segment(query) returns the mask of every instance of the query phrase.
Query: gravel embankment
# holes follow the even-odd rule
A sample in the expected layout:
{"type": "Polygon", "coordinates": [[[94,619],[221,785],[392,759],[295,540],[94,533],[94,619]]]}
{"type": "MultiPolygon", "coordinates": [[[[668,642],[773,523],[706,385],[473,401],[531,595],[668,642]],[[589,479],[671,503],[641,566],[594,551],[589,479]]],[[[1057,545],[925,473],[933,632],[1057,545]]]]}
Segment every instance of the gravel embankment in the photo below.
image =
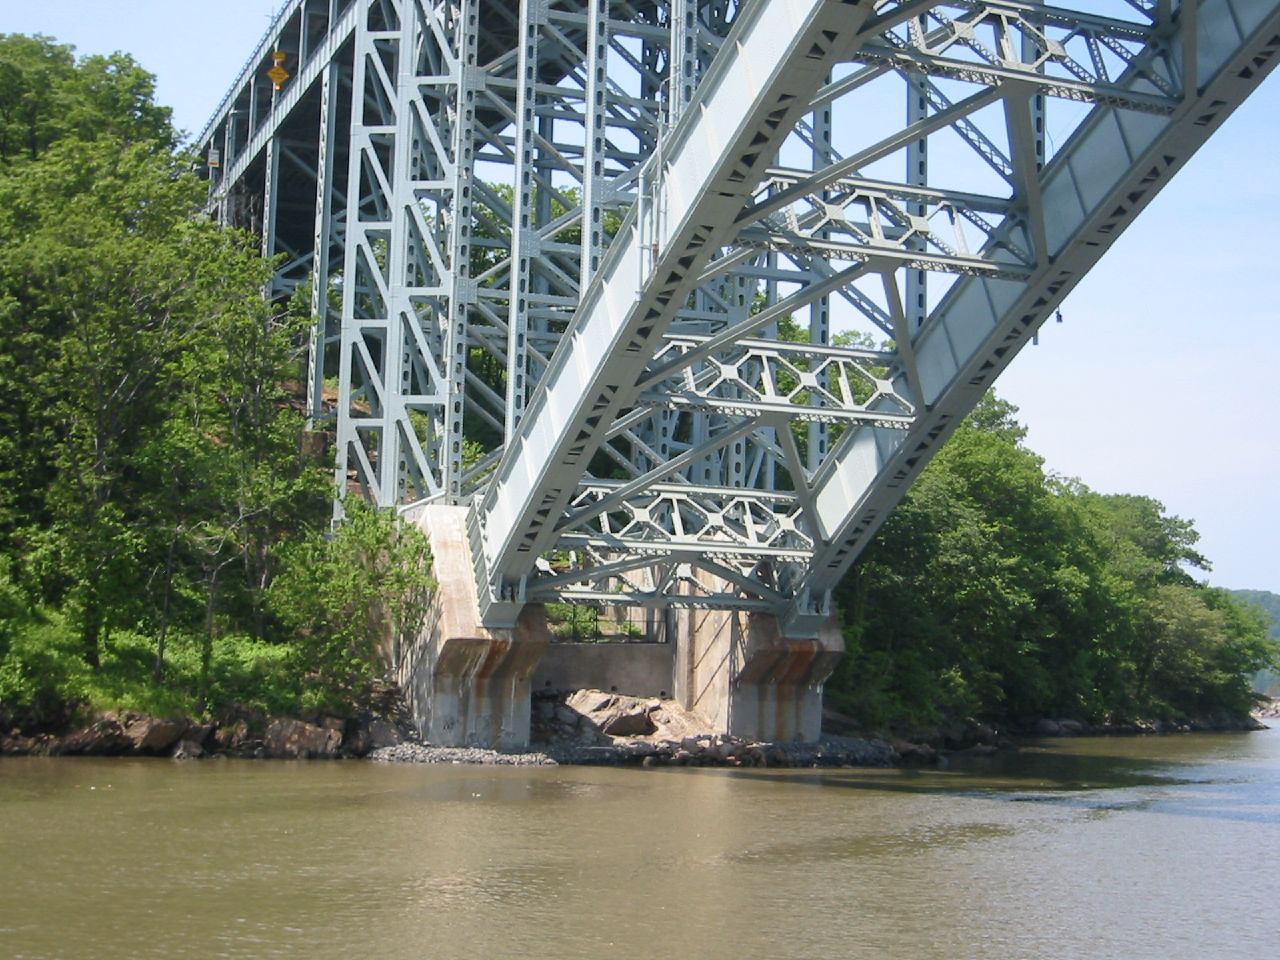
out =
{"type": "Polygon", "coordinates": [[[505,753],[489,749],[470,747],[445,747],[411,743],[404,743],[378,749],[368,753],[368,759],[380,762],[397,763],[432,763],[529,766],[534,765],[556,765],[557,761],[547,754],[539,752],[521,753],[505,753]]]}
{"type": "Polygon", "coordinates": [[[817,767],[890,766],[899,759],[897,754],[887,743],[857,738],[828,736],[815,743],[751,743],[727,737],[688,738],[684,742],[631,740],[608,745],[561,743],[546,746],[545,752],[509,753],[470,747],[443,747],[409,743],[379,749],[369,753],[369,760],[391,763],[437,763],[493,765],[616,765],[642,763],[646,765],[817,767]]]}

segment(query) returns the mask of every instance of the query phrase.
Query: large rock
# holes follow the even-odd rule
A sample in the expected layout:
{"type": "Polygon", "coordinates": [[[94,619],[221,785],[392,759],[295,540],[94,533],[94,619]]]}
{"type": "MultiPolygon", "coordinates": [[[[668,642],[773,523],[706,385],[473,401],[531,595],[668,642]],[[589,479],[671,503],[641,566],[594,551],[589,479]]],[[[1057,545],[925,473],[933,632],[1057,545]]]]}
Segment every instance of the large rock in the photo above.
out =
{"type": "Polygon", "coordinates": [[[399,745],[405,741],[399,730],[391,723],[384,719],[373,719],[368,726],[368,737],[371,749],[377,749],[399,745]]]}
{"type": "Polygon", "coordinates": [[[131,752],[135,743],[126,733],[119,718],[114,713],[105,713],[88,727],[72,732],[50,746],[50,754],[115,755],[131,752]]]}
{"type": "Polygon", "coordinates": [[[281,759],[308,758],[323,758],[336,756],[342,741],[342,731],[289,718],[278,718],[270,721],[263,738],[263,746],[266,756],[281,759]]]}
{"type": "Polygon", "coordinates": [[[580,690],[571,695],[565,702],[568,707],[583,716],[604,734],[617,737],[646,736],[655,732],[657,728],[651,713],[661,706],[661,702],[654,698],[640,698],[606,693],[596,690],[580,690]]]}
{"type": "Polygon", "coordinates": [[[185,721],[145,716],[131,718],[124,728],[124,733],[132,742],[134,751],[151,754],[159,754],[165,752],[177,742],[187,730],[189,724],[185,721]]]}
{"type": "Polygon", "coordinates": [[[182,760],[195,759],[203,756],[205,751],[199,742],[187,739],[182,739],[175,748],[171,756],[176,760],[182,760]]]}
{"type": "Polygon", "coordinates": [[[385,719],[364,717],[353,721],[346,725],[346,731],[342,743],[342,750],[346,755],[365,756],[375,750],[394,747],[405,742],[405,738],[394,724],[385,719]]]}
{"type": "Polygon", "coordinates": [[[249,739],[250,731],[247,722],[241,719],[219,727],[213,735],[214,749],[220,752],[234,752],[240,750],[249,739]]]}

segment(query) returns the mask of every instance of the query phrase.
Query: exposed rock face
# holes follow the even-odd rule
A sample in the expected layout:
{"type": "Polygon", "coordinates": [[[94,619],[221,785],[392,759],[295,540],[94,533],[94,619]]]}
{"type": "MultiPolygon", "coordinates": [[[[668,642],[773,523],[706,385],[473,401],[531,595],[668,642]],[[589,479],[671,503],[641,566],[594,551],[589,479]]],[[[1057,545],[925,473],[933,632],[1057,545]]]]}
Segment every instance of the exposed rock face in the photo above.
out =
{"type": "Polygon", "coordinates": [[[116,755],[129,752],[133,749],[134,741],[125,731],[119,717],[111,712],[100,717],[88,727],[73,732],[51,745],[50,753],[56,755],[116,755]]]}
{"type": "MultiPolygon", "coordinates": [[[[534,739],[548,744],[545,753],[561,763],[607,763],[640,762],[645,765],[802,766],[888,765],[898,758],[887,742],[850,737],[827,737],[817,743],[763,743],[732,736],[708,733],[705,720],[670,700],[633,697],[596,690],[579,690],[565,697],[536,696],[533,712],[534,739]]],[[[400,758],[387,753],[386,759],[400,758]]]]}
{"type": "Polygon", "coordinates": [[[220,726],[213,735],[215,749],[221,752],[232,752],[237,751],[249,740],[249,730],[247,722],[243,720],[238,720],[228,725],[220,726]]]}
{"type": "Polygon", "coordinates": [[[645,736],[656,732],[657,726],[651,714],[662,705],[658,699],[645,699],[604,693],[596,690],[581,690],[571,695],[566,701],[566,706],[580,715],[601,732],[611,736],[645,736]]]}
{"type": "Polygon", "coordinates": [[[184,721],[144,716],[130,718],[124,728],[125,735],[132,741],[134,751],[149,754],[162,754],[175,744],[188,728],[188,723],[184,721]]]}
{"type": "Polygon", "coordinates": [[[641,698],[588,689],[574,692],[561,703],[540,700],[533,720],[554,729],[543,731],[545,739],[573,737],[590,739],[592,734],[614,737],[646,737],[678,741],[705,731],[706,725],[702,718],[683,709],[673,701],[654,698],[641,698]]]}
{"type": "Polygon", "coordinates": [[[208,721],[147,716],[133,712],[100,714],[81,727],[61,732],[0,729],[0,755],[95,755],[170,756],[180,759],[212,755],[291,758],[312,757],[366,756],[373,750],[391,748],[414,741],[413,724],[398,688],[391,684],[376,684],[354,717],[326,716],[301,719],[268,717],[253,707],[229,705],[208,721]]]}
{"type": "Polygon", "coordinates": [[[177,744],[172,754],[172,758],[176,760],[184,760],[198,758],[204,755],[205,751],[199,742],[193,740],[183,739],[177,744]]]}
{"type": "Polygon", "coordinates": [[[396,726],[386,720],[376,718],[367,725],[368,750],[373,750],[396,746],[404,742],[404,738],[396,726]]]}
{"type": "Polygon", "coordinates": [[[341,720],[335,730],[332,725],[311,724],[289,718],[278,718],[270,721],[263,738],[263,747],[266,756],[279,759],[332,757],[337,755],[342,742],[341,720]]]}

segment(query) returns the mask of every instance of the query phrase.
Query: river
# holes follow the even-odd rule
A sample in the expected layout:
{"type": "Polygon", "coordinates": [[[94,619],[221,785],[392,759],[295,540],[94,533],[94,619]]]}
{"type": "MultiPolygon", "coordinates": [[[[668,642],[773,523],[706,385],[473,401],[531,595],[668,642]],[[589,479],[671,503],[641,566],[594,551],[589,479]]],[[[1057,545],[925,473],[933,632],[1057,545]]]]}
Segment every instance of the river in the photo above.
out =
{"type": "Polygon", "coordinates": [[[1220,958],[1270,956],[1280,940],[1280,729],[1258,733],[1048,741],[1021,751],[935,770],[761,770],[384,766],[365,762],[173,761],[12,758],[0,760],[0,956],[18,958],[414,958],[806,958],[1220,958]]]}

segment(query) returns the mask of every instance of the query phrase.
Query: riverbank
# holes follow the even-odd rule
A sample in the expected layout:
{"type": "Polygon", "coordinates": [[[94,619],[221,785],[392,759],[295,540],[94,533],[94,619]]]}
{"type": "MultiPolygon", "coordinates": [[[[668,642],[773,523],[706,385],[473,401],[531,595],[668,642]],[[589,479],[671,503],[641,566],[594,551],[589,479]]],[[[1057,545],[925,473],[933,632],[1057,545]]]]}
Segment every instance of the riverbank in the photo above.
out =
{"type": "Polygon", "coordinates": [[[781,743],[754,741],[723,735],[704,735],[677,741],[622,740],[612,744],[543,744],[531,753],[508,753],[476,748],[450,748],[411,743],[371,751],[369,760],[388,763],[459,763],[526,766],[564,764],[594,766],[640,765],[645,766],[798,767],[889,767],[899,764],[902,758],[887,742],[848,737],[825,736],[815,743],[781,743]]]}
{"type": "Polygon", "coordinates": [[[11,730],[0,735],[0,756],[148,756],[187,759],[226,757],[262,759],[366,759],[386,763],[434,763],[504,765],[606,765],[770,767],[849,767],[928,766],[945,763],[950,756],[986,756],[1038,738],[1125,736],[1266,729],[1265,719],[1280,720],[1280,701],[1268,701],[1247,719],[1217,716],[1182,722],[1138,720],[1096,724],[1061,718],[1040,718],[1005,727],[966,717],[925,729],[889,733],[860,730],[849,717],[826,710],[822,739],[813,743],[776,742],[707,733],[701,719],[670,700],[629,697],[590,689],[559,696],[536,696],[533,704],[532,747],[526,752],[503,752],[476,747],[447,747],[419,742],[398,692],[389,687],[353,716],[269,717],[248,710],[232,710],[213,720],[156,717],[132,712],[104,712],[86,723],[61,732],[11,730]]]}

